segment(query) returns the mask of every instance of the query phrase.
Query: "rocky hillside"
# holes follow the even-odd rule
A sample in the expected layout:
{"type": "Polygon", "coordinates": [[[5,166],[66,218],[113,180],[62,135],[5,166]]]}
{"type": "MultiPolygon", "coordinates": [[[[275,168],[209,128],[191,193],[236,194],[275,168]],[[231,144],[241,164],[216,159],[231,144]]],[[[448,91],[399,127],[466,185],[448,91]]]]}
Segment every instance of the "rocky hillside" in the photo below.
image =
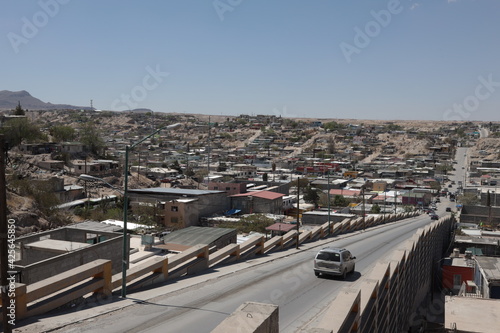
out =
{"type": "Polygon", "coordinates": [[[2,90],[0,93],[0,110],[13,110],[20,102],[23,109],[47,110],[52,109],[91,109],[88,107],[83,107],[64,104],[56,104],[48,103],[44,102],[39,99],[34,97],[28,92],[24,90],[20,91],[14,91],[2,90]]]}

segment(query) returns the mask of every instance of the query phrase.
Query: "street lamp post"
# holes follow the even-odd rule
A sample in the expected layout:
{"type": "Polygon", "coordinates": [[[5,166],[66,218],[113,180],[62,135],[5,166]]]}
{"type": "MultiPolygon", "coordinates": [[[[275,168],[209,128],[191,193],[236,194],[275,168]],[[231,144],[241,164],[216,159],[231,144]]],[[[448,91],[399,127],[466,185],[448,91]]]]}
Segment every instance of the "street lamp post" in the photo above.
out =
{"type": "Polygon", "coordinates": [[[328,236],[330,236],[331,232],[330,220],[331,216],[330,209],[331,211],[330,194],[330,170],[328,170],[328,192],[327,196],[328,204],[328,236]]]}
{"type": "Polygon", "coordinates": [[[365,230],[365,214],[366,216],[365,207],[365,186],[364,184],[361,188],[362,202],[362,218],[363,230],[365,230]]]}
{"type": "Polygon", "coordinates": [[[386,200],[387,190],[385,187],[384,192],[384,204],[383,219],[383,223],[385,223],[386,206],[386,200]]]}
{"type": "Polygon", "coordinates": [[[148,135],[139,141],[131,145],[127,145],[125,148],[125,156],[124,179],[124,194],[123,192],[124,200],[123,225],[123,230],[122,271],[122,280],[121,297],[124,298],[126,297],[126,271],[128,267],[129,255],[127,240],[127,230],[128,208],[128,174],[129,152],[135,148],[138,145],[154,135],[165,129],[171,130],[179,127],[182,125],[179,123],[163,126],[152,133],[148,135]]]}

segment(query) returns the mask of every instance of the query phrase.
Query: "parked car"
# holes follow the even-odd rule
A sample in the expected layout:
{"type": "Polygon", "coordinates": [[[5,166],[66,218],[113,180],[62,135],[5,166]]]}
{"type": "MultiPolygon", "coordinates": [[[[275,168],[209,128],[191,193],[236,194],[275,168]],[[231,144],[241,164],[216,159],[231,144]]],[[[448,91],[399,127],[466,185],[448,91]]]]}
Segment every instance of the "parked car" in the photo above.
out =
{"type": "Polygon", "coordinates": [[[447,207],[446,210],[446,212],[451,212],[451,207],[447,207]]]}
{"type": "Polygon", "coordinates": [[[351,273],[355,271],[355,261],[356,257],[352,256],[351,252],[343,248],[327,247],[320,250],[316,255],[314,261],[314,272],[317,277],[323,274],[326,275],[340,276],[345,280],[347,273],[351,273]]]}

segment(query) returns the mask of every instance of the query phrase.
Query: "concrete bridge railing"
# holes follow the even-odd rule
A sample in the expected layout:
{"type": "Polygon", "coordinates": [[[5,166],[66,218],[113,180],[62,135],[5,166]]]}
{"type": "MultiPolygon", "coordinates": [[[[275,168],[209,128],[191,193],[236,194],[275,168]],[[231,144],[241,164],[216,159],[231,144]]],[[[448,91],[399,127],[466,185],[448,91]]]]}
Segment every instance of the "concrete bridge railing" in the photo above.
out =
{"type": "MultiPolygon", "coordinates": [[[[127,270],[127,289],[141,288],[184,275],[194,274],[218,264],[225,264],[284,249],[321,238],[352,232],[391,221],[418,215],[417,213],[389,214],[383,218],[361,217],[354,220],[346,219],[338,223],[325,223],[309,231],[298,233],[295,229],[282,236],[276,236],[266,241],[263,236],[256,236],[240,244],[231,244],[213,253],[209,253],[208,244],[199,244],[171,257],[156,257],[147,259],[142,263],[127,270]]],[[[42,313],[68,303],[93,291],[100,292],[106,295],[110,294],[112,290],[116,290],[122,285],[122,274],[120,273],[111,276],[111,261],[97,260],[87,264],[49,278],[28,286],[19,284],[19,291],[15,296],[21,300],[17,303],[22,307],[24,303],[36,302],[62,288],[81,282],[93,276],[93,282],[71,294],[52,295],[49,301],[44,301],[44,306],[38,306],[36,311],[22,308],[19,310],[23,317],[42,313]]]]}
{"type": "Polygon", "coordinates": [[[99,259],[35,283],[28,285],[17,283],[14,291],[15,297],[15,314],[17,319],[20,319],[45,313],[86,295],[90,293],[99,294],[106,296],[110,296],[112,291],[111,281],[112,263],[110,260],[99,259]]]}

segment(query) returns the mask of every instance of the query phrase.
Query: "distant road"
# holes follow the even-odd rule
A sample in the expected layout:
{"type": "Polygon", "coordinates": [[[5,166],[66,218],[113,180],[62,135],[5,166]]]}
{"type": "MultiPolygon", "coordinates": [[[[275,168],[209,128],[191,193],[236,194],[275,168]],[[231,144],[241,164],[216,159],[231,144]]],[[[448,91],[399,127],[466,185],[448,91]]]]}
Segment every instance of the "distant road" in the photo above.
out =
{"type": "Polygon", "coordinates": [[[480,138],[487,138],[489,136],[489,132],[488,129],[487,129],[483,127],[481,127],[480,130],[480,138]]]}

